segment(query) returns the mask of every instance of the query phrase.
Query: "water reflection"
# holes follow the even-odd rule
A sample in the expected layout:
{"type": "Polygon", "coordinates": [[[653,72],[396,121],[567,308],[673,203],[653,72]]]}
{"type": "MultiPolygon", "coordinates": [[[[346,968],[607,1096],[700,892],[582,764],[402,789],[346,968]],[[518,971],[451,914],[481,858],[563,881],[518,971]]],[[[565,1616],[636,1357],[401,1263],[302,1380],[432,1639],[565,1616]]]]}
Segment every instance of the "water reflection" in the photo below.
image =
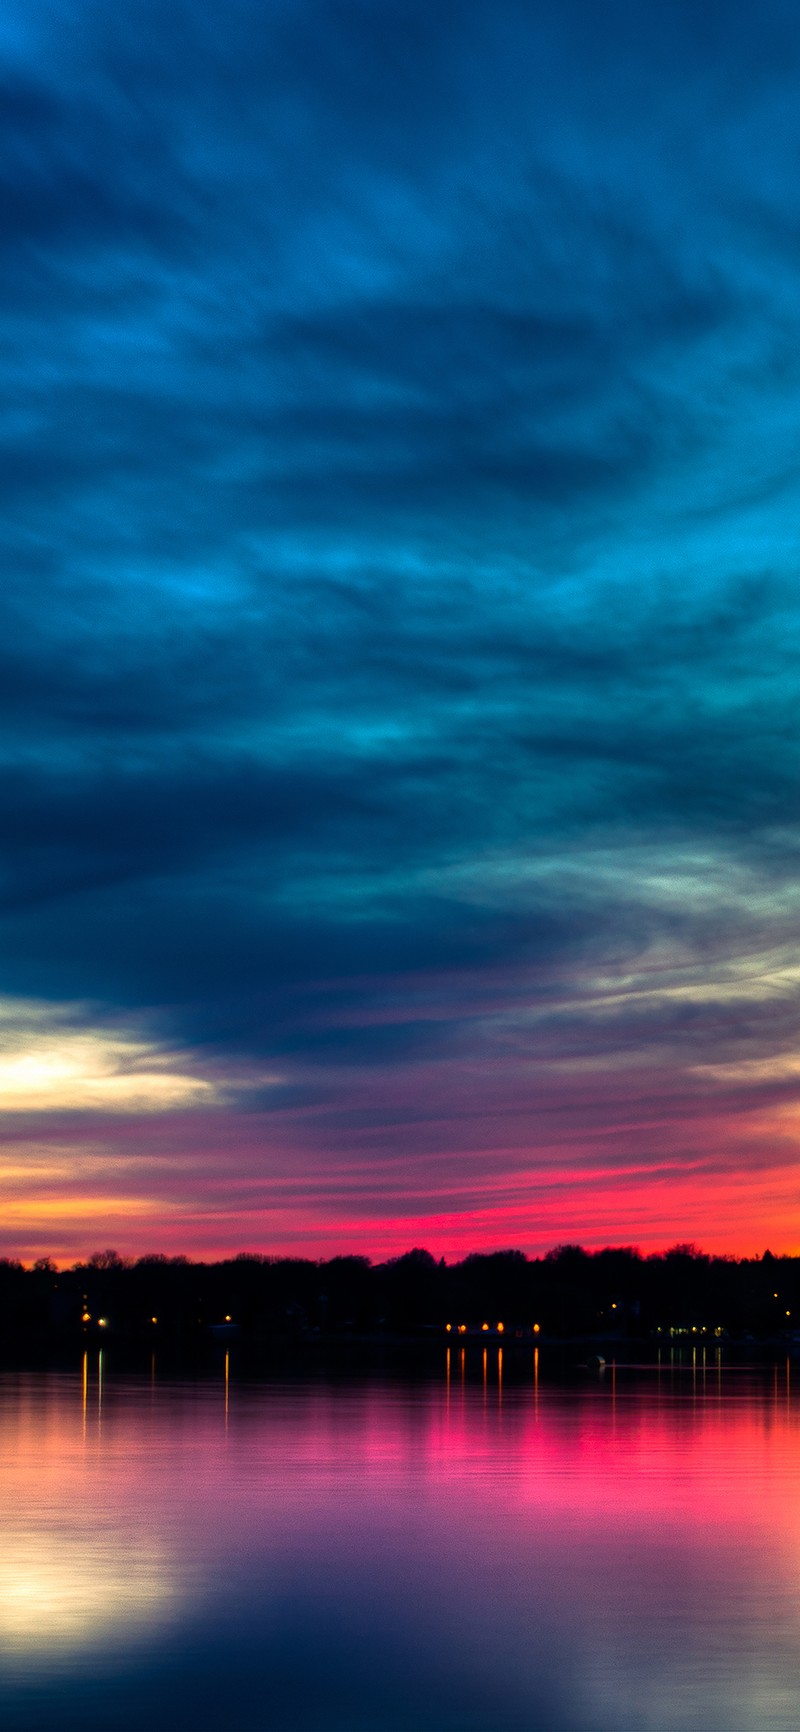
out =
{"type": "Polygon", "coordinates": [[[83,1650],[136,1638],[166,1615],[172,1595],[170,1561],[163,1538],[136,1499],[136,1472],[119,1478],[119,1450],[107,1452],[102,1445],[103,1355],[96,1355],[90,1368],[88,1353],[83,1356],[77,1391],[73,1379],[23,1378],[3,1385],[0,1400],[0,1655],[39,1664],[83,1650]]]}
{"type": "Polygon", "coordinates": [[[411,1727],[478,1732],[634,1732],[795,1730],[800,1720],[795,1658],[800,1631],[800,1424],[788,1363],[752,1379],[677,1360],[640,1377],[613,1367],[560,1388],[545,1381],[538,1352],[521,1366],[497,1347],[481,1348],[473,1364],[462,1347],[443,1356],[440,1379],[420,1385],[368,1381],[355,1385],[243,1383],[227,1353],[216,1377],[198,1382],[122,1379],[89,1354],[74,1376],[0,1379],[0,1674],[4,1728],[18,1732],[39,1728],[227,1727],[275,1732],[410,1732],[411,1727]]]}
{"type": "Polygon", "coordinates": [[[30,1653],[38,1658],[131,1636],[158,1618],[169,1595],[168,1574],[164,1558],[154,1546],[140,1544],[122,1550],[118,1534],[82,1533],[65,1524],[61,1532],[43,1533],[34,1528],[3,1522],[0,1526],[0,1648],[7,1653],[30,1653]]]}

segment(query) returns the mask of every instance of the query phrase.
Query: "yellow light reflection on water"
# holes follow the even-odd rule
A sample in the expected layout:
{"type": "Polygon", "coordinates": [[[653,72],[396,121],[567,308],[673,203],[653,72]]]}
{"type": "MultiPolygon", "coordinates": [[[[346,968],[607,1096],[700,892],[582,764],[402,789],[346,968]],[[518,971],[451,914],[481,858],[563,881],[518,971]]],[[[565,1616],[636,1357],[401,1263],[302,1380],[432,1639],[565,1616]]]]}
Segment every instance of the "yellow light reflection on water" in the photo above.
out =
{"type": "Polygon", "coordinates": [[[24,1377],[0,1381],[0,1654],[26,1667],[62,1663],[81,1652],[132,1641],[176,1614],[184,1598],[172,1536],[148,1495],[148,1458],[135,1429],[114,1428],[108,1442],[104,1434],[104,1355],[86,1350],[73,1380],[24,1377]]]}
{"type": "Polygon", "coordinates": [[[0,1523],[0,1650],[35,1652],[43,1657],[101,1643],[113,1629],[116,1641],[122,1636],[135,1637],[146,1625],[156,1622],[171,1597],[166,1561],[160,1550],[145,1542],[120,1544],[116,1534],[83,1534],[67,1527],[58,1532],[0,1523]]]}

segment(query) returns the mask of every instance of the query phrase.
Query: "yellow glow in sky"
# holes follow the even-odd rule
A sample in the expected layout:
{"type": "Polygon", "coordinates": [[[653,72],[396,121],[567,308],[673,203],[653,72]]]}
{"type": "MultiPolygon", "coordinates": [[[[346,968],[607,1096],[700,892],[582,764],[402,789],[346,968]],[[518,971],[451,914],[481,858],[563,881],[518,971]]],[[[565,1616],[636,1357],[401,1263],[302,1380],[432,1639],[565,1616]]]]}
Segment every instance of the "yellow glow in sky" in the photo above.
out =
{"type": "Polygon", "coordinates": [[[96,1109],[132,1112],[158,1111],[212,1104],[218,1095],[214,1083],[190,1073],[180,1057],[143,1038],[138,1032],[87,1025],[77,1006],[55,1006],[5,999],[0,1000],[0,1112],[96,1109]]]}

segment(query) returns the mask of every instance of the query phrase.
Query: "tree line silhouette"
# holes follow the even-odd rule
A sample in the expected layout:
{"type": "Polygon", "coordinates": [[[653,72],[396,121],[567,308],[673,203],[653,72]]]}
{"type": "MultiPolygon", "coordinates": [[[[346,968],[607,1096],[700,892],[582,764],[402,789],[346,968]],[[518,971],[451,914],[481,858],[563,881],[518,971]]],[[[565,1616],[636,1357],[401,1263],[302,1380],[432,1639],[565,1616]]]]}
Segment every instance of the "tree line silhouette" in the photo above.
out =
{"type": "Polygon", "coordinates": [[[155,1253],[128,1261],[112,1250],[100,1251],[69,1269],[58,1270],[50,1258],[39,1258],[29,1269],[13,1259],[0,1259],[0,1339],[63,1339],[105,1333],[138,1340],[200,1341],[228,1335],[275,1340],[427,1336],[452,1332],[455,1337],[501,1332],[504,1339],[566,1340],[581,1337],[636,1340],[656,1337],[722,1339],[800,1337],[800,1258],[765,1254],[752,1258],[713,1257],[686,1243],[648,1257],[627,1246],[590,1252],[570,1243],[533,1259],[518,1249],[472,1254],[449,1265],[419,1247],[379,1265],[360,1255],[338,1256],[320,1261],[245,1253],[213,1264],[155,1253]]]}

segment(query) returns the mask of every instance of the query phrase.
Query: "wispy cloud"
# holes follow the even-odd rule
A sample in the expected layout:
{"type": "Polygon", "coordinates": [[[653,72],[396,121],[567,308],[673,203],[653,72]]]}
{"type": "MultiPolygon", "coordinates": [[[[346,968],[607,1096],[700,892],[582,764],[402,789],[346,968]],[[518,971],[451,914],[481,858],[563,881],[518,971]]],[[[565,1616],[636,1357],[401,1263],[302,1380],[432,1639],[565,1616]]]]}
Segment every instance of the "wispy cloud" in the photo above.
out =
{"type": "Polygon", "coordinates": [[[566,1189],[547,1231],[623,1221],[619,1191],[590,1171],[596,1145],[616,1139],[619,1172],[637,1167],[642,1230],[673,1213],[674,1236],[699,1237],[706,1205],[692,1175],[707,1156],[730,1197],[775,1154],[774,1220],[794,1220],[787,1168],[795,1090],[797,874],[797,338],[796,18],[784,0],[651,11],[616,0],[600,16],[581,0],[500,6],[338,3],[228,6],[224,32],[182,0],[148,0],[134,18],[84,0],[69,10],[13,2],[0,35],[0,557],[0,941],[3,955],[0,1098],[15,1146],[29,1148],[26,1116],[46,1113],[89,1197],[140,1196],[189,1244],[223,1232],[220,1184],[238,1197],[223,1233],[301,1244],[368,1238],[382,1193],[385,1242],[421,1233],[438,1178],[475,1233],[535,1239],[535,1181],[561,1159],[566,1189]],[[412,1208],[386,1164],[400,1152],[428,1167],[412,1208]],[[289,1175],[296,1188],[272,1215],[269,1190],[289,1175]],[[448,1165],[470,1154],[463,1196],[448,1165]]]}
{"type": "Polygon", "coordinates": [[[0,1113],[46,1113],[97,1108],[104,1112],[141,1113],[213,1104],[221,1095],[213,1083],[190,1070],[186,1054],[173,1053],[131,1029],[93,1024],[85,1006],[4,999],[0,1000],[0,1113]]]}

